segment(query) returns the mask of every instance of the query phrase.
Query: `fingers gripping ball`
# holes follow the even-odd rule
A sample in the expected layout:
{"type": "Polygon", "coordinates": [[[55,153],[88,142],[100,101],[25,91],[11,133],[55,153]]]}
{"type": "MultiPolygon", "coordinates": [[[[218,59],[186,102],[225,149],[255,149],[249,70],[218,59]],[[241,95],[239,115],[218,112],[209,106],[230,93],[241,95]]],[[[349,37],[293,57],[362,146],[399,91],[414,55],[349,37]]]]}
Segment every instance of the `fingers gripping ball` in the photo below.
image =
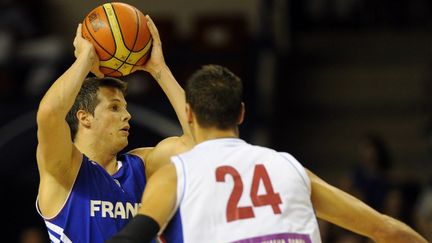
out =
{"type": "Polygon", "coordinates": [[[118,77],[127,75],[131,73],[134,66],[141,66],[147,61],[150,51],[152,42],[151,35],[146,23],[146,19],[144,14],[133,6],[124,3],[114,2],[101,5],[92,10],[84,19],[82,31],[83,37],[92,42],[99,57],[100,61],[100,68],[101,72],[108,76],[118,77]]]}

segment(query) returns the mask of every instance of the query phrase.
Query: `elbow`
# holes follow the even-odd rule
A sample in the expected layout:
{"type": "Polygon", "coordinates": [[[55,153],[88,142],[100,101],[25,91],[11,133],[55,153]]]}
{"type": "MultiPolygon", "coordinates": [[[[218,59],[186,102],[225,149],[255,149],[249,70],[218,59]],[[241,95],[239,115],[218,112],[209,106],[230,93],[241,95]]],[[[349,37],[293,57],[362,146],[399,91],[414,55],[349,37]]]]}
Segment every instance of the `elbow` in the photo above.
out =
{"type": "MultiPolygon", "coordinates": [[[[38,108],[36,116],[37,123],[39,124],[41,123],[48,122],[54,118],[58,118],[59,115],[62,115],[62,112],[54,106],[46,103],[41,103],[38,108]]],[[[64,115],[64,119],[66,116],[67,115],[64,115]]]]}
{"type": "Polygon", "coordinates": [[[54,113],[54,109],[48,105],[46,104],[41,103],[38,108],[36,118],[38,123],[42,122],[52,115],[54,113]]]}

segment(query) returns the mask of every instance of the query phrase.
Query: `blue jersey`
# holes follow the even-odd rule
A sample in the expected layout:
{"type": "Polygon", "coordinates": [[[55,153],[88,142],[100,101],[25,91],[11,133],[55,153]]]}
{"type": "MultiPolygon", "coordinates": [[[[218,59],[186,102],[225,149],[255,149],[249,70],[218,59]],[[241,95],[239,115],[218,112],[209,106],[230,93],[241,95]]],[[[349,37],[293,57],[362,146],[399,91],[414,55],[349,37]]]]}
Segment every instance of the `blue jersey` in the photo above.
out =
{"type": "Polygon", "coordinates": [[[146,183],[145,171],[143,162],[139,156],[125,154],[118,157],[119,165],[122,165],[115,174],[111,175],[97,163],[90,160],[84,155],[78,175],[70,193],[63,207],[57,215],[51,218],[44,218],[48,231],[51,242],[73,242],[94,243],[103,242],[111,237],[126,225],[131,218],[137,213],[142,194],[146,183]]]}

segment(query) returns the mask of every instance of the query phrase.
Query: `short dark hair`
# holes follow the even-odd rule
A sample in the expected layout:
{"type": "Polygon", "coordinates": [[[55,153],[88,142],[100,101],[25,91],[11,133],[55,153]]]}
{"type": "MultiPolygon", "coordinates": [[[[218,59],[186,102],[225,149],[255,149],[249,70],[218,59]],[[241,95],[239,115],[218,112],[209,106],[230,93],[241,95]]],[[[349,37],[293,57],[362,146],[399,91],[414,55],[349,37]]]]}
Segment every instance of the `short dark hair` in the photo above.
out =
{"type": "Polygon", "coordinates": [[[191,107],[197,118],[198,123],[204,127],[215,127],[221,129],[234,128],[237,124],[241,109],[243,88],[241,79],[229,70],[227,68],[217,65],[206,65],[192,74],[192,75],[187,82],[185,90],[186,96],[186,101],[191,107]]]}
{"type": "Polygon", "coordinates": [[[100,101],[97,96],[100,87],[110,87],[115,88],[121,91],[125,96],[127,87],[127,83],[119,79],[110,77],[99,78],[93,77],[87,77],[84,81],[78,94],[72,107],[66,116],[66,120],[70,128],[72,140],[74,140],[78,129],[78,120],[76,114],[79,110],[83,110],[88,112],[93,115],[96,107],[100,101]]]}

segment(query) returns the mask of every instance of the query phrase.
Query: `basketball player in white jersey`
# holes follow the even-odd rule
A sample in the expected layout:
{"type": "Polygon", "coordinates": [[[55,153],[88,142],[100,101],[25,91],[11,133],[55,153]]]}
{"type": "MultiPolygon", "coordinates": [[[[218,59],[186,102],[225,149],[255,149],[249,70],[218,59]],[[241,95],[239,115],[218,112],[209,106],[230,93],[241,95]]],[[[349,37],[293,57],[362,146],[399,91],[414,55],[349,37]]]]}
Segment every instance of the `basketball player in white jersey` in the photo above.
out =
{"type": "Polygon", "coordinates": [[[378,242],[425,243],[425,239],[407,225],[397,220],[381,214],[352,196],[328,184],[306,169],[293,157],[289,153],[278,152],[268,148],[252,145],[239,138],[238,125],[242,123],[244,112],[244,105],[241,100],[242,86],[240,79],[228,70],[220,66],[208,65],[197,71],[186,84],[186,111],[189,123],[196,145],[189,151],[172,157],[172,163],[165,166],[155,173],[149,181],[144,193],[141,207],[138,214],[124,229],[107,243],[116,243],[147,242],[153,239],[159,231],[164,231],[163,236],[166,242],[210,242],[214,243],[229,242],[278,242],[313,243],[321,242],[317,221],[318,217],[378,242]]]}
{"type": "MultiPolygon", "coordinates": [[[[120,230],[137,212],[147,179],[164,163],[169,163],[169,157],[177,152],[183,146],[178,143],[169,150],[158,150],[152,147],[139,148],[123,154],[117,154],[127,146],[131,116],[127,110],[127,103],[125,99],[125,83],[119,79],[103,78],[98,66],[99,61],[92,44],[83,38],[79,25],[74,42],[76,59],[69,69],[54,82],[41,100],[37,114],[38,133],[37,162],[40,178],[37,205],[37,209],[45,222],[51,242],[85,242],[94,243],[103,242],[120,230]],[[101,78],[87,77],[91,71],[101,78]],[[159,158],[165,156],[166,160],[159,158]]],[[[168,97],[182,125],[184,135],[176,139],[182,141],[189,133],[184,111],[185,107],[184,91],[174,78],[165,63],[158,32],[152,20],[147,16],[148,26],[152,35],[153,43],[150,58],[144,66],[138,68],[148,72],[155,78],[168,97]]],[[[164,139],[160,144],[170,144],[173,139],[164,139]]]]}

